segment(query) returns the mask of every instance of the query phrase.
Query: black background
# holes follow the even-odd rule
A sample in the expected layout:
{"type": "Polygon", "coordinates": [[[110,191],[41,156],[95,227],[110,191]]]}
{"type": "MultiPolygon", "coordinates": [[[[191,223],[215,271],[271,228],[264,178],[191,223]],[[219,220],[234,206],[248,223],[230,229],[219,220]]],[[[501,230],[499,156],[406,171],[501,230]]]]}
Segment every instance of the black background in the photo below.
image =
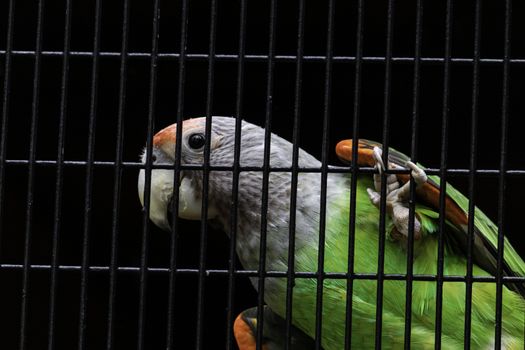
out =
{"type": "MultiPolygon", "coordinates": [[[[11,83],[8,98],[6,156],[9,160],[28,160],[35,55],[20,52],[12,56],[11,83]]],[[[24,254],[28,165],[2,163],[4,190],[2,201],[0,263],[23,264],[24,254]]],[[[478,149],[478,168],[499,169],[503,78],[503,64],[488,62],[480,65],[478,149]]],[[[65,148],[65,160],[86,160],[92,72],[92,56],[74,55],[70,57],[65,148]]],[[[443,105],[444,63],[428,62],[421,65],[418,160],[429,167],[439,167],[443,105]]],[[[449,133],[448,167],[469,168],[473,68],[471,62],[452,62],[450,69],[449,133]]],[[[125,100],[123,161],[136,162],[146,140],[151,61],[147,57],[129,57],[125,100]]],[[[98,76],[94,160],[112,162],[116,157],[120,56],[100,56],[98,76]]],[[[67,166],[64,171],[63,205],[60,215],[60,265],[80,265],[82,260],[86,166],[67,166]]],[[[62,55],[43,54],[41,64],[36,160],[56,160],[60,110],[62,55]]],[[[89,265],[106,266],[110,263],[114,174],[112,166],[96,166],[93,175],[89,238],[89,265]]],[[[35,169],[35,178],[30,257],[31,264],[51,264],[56,167],[39,165],[35,169]]],[[[127,168],[122,171],[118,239],[118,266],[140,266],[143,216],[136,192],[137,168],[127,168]]],[[[324,101],[325,61],[305,61],[303,68],[300,143],[305,150],[320,158],[324,101]]],[[[414,62],[392,62],[390,100],[390,145],[406,153],[410,153],[414,62]]],[[[338,164],[332,150],[337,141],[352,136],[355,64],[351,61],[333,63],[329,143],[331,164],[338,164]]],[[[363,63],[359,137],[381,141],[383,131],[385,75],[384,60],[367,60],[363,63]]],[[[77,347],[80,292],[80,271],[59,271],[58,277],[55,342],[58,350],[77,347]]],[[[139,273],[121,272],[117,277],[115,347],[121,349],[135,348],[137,340],[140,279],[139,273]]],[[[27,349],[47,349],[50,288],[50,270],[31,270],[29,275],[27,323],[27,349]]],[[[0,267],[0,347],[15,348],[19,340],[22,268],[0,267]]],[[[108,271],[88,273],[86,346],[91,350],[106,347],[109,279],[108,271]]],[[[145,346],[151,350],[165,347],[168,292],[168,273],[150,273],[147,277],[145,346]]],[[[272,115],[272,131],[288,139],[292,138],[295,76],[295,61],[276,59],[272,115]]],[[[522,61],[510,65],[509,106],[508,169],[525,169],[520,122],[524,115],[525,67],[522,61]]],[[[206,277],[204,348],[224,348],[226,332],[227,277],[206,277]]],[[[197,275],[179,275],[175,292],[175,338],[179,349],[195,343],[197,275]]],[[[246,60],[241,117],[255,124],[264,125],[268,63],[264,60],[246,60]]],[[[178,59],[164,58],[158,60],[155,112],[155,131],[176,121],[177,106],[178,59]]],[[[504,1],[482,1],[481,57],[501,59],[504,53],[504,1]]],[[[388,1],[365,1],[363,54],[367,57],[385,57],[386,51],[388,1]]],[[[455,58],[473,58],[475,1],[453,1],[451,55],[455,58]]],[[[424,1],[422,57],[444,58],[446,1],[424,1]]],[[[215,62],[212,111],[214,115],[235,115],[237,60],[215,62]]],[[[334,56],[356,56],[357,1],[335,1],[334,56]]],[[[414,57],[416,1],[394,1],[393,57],[414,57]]],[[[184,107],[185,118],[206,115],[207,59],[187,61],[184,107]]],[[[305,55],[326,56],[328,1],[305,2],[305,55]]],[[[267,55],[270,1],[247,1],[246,54],[267,55]]],[[[130,0],[129,52],[151,53],[153,1],[130,0]]],[[[240,1],[218,1],[216,53],[238,54],[240,1]]],[[[72,1],[71,51],[93,52],[95,0],[72,1]]],[[[508,176],[505,198],[505,228],[516,249],[525,257],[521,223],[523,176],[508,176]]],[[[38,1],[15,0],[13,50],[35,51],[38,1]]],[[[209,45],[210,1],[189,1],[187,53],[207,54],[209,45]]],[[[296,55],[298,1],[277,1],[276,55],[296,55]]],[[[159,53],[178,53],[180,44],[181,1],[160,0],[159,53]]],[[[102,1],[101,52],[121,52],[123,1],[102,1]]],[[[46,1],[43,17],[43,51],[63,51],[64,36],[65,0],[46,1]]],[[[184,221],[180,230],[177,267],[195,269],[198,265],[200,223],[184,221]]],[[[170,254],[170,236],[149,224],[148,261],[150,267],[168,267],[170,254]]],[[[492,219],[497,219],[498,178],[486,176],[477,178],[476,202],[492,219]]],[[[224,269],[228,267],[229,242],[223,233],[209,230],[206,267],[224,269]]],[[[511,59],[525,58],[523,4],[514,1],[511,32],[511,59]]],[[[256,304],[256,294],[245,278],[236,279],[235,313],[256,304]]],[[[8,0],[0,2],[0,50],[6,50],[8,0]]],[[[466,176],[456,176],[448,180],[465,192],[469,188],[466,176]]],[[[0,53],[0,91],[4,91],[5,53],[0,53]]]]}

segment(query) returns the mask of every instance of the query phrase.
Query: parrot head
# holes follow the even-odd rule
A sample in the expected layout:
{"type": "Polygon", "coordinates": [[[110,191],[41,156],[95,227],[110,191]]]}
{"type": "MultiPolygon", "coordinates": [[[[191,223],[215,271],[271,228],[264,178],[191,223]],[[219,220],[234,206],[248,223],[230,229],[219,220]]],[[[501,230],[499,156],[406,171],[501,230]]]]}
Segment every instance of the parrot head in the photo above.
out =
{"type": "MultiPolygon", "coordinates": [[[[176,142],[181,142],[180,165],[203,165],[206,140],[206,117],[184,120],[182,125],[173,124],[158,132],[153,138],[152,165],[174,165],[176,142]],[[178,127],[182,127],[181,139],[177,140],[176,136],[178,127]]],[[[159,227],[165,230],[170,230],[169,218],[174,187],[174,169],[151,169],[150,204],[149,218],[159,227]]],[[[210,141],[210,166],[233,167],[234,163],[235,135],[236,118],[215,116],[210,119],[211,124],[210,141]]],[[[202,188],[203,170],[180,170],[178,216],[184,219],[200,220],[202,207],[202,188]]],[[[209,177],[208,219],[228,216],[229,205],[231,198],[233,177],[232,171],[211,171],[209,177]]],[[[244,167],[263,167],[264,161],[265,129],[242,120],[240,143],[240,165],[244,167]]],[[[271,134],[270,166],[291,166],[292,158],[292,144],[276,135],[271,134]]],[[[240,195],[248,206],[260,196],[262,175],[262,171],[242,172],[240,195]]],[[[143,206],[146,176],[145,168],[139,172],[138,190],[140,200],[143,206]]],[[[318,165],[317,160],[301,150],[300,162],[304,165],[318,165]]],[[[142,155],[142,162],[146,163],[146,149],[142,155]]],[[[279,183],[289,182],[283,177],[279,183]]]]}
{"type": "MultiPolygon", "coordinates": [[[[231,211],[237,209],[237,228],[245,234],[242,239],[237,239],[237,249],[244,257],[244,262],[256,263],[259,249],[258,244],[263,196],[263,172],[265,144],[266,134],[265,129],[245,121],[240,121],[240,138],[236,140],[235,133],[237,122],[236,118],[215,116],[209,119],[211,130],[208,136],[205,131],[207,118],[186,119],[179,125],[173,124],[160,131],[154,136],[151,158],[152,165],[164,165],[165,169],[155,168],[151,170],[149,193],[149,217],[153,223],[162,229],[169,231],[172,214],[175,180],[175,169],[169,166],[175,164],[175,146],[178,141],[181,147],[180,162],[182,166],[202,166],[204,162],[204,153],[206,142],[210,144],[209,163],[211,167],[220,167],[225,169],[211,169],[208,174],[207,218],[229,235],[231,211]],[[244,169],[240,172],[238,180],[238,203],[236,207],[232,206],[232,198],[235,177],[233,171],[236,142],[240,142],[239,165],[244,169]],[[180,139],[177,139],[177,128],[182,128],[180,139]]],[[[202,167],[180,169],[178,184],[179,202],[177,216],[184,219],[200,220],[202,216],[203,172],[202,167]]],[[[270,228],[286,227],[290,201],[291,173],[284,171],[272,171],[269,175],[268,198],[269,212],[265,220],[270,228]]],[[[270,134],[270,148],[269,163],[270,167],[292,167],[293,144],[274,134],[270,134]]],[[[299,194],[311,198],[300,200],[298,208],[308,205],[319,206],[318,193],[314,190],[320,180],[319,174],[303,174],[299,194]]],[[[321,162],[299,148],[299,167],[319,167],[321,162]]],[[[138,183],[138,190],[140,201],[144,206],[146,183],[146,170],[142,169],[139,174],[138,183]]],[[[288,244],[280,239],[279,244],[284,251],[288,244]]],[[[146,163],[146,150],[142,155],[142,161],[146,163]]]]}
{"type": "MultiPolygon", "coordinates": [[[[206,141],[205,129],[206,119],[201,118],[185,120],[182,124],[181,140],[176,139],[177,129],[177,124],[173,124],[163,129],[154,136],[151,160],[153,165],[173,165],[175,161],[175,148],[177,140],[181,145],[181,165],[202,165],[204,161],[204,149],[206,141]]],[[[165,230],[170,230],[169,218],[174,187],[174,169],[151,169],[150,210],[149,215],[154,224],[165,230]]],[[[201,219],[201,195],[199,189],[203,185],[199,181],[199,176],[195,176],[198,172],[186,171],[181,171],[179,181],[179,199],[178,216],[185,219],[196,220],[201,219]]],[[[210,150],[213,155],[221,146],[223,137],[212,129],[210,144],[210,150]]],[[[138,179],[138,191],[141,204],[144,205],[144,196],[146,175],[145,170],[141,168],[138,179]]],[[[214,215],[214,207],[209,207],[208,214],[211,219],[214,215]]],[[[146,148],[141,156],[142,162],[146,163],[146,148]]]]}

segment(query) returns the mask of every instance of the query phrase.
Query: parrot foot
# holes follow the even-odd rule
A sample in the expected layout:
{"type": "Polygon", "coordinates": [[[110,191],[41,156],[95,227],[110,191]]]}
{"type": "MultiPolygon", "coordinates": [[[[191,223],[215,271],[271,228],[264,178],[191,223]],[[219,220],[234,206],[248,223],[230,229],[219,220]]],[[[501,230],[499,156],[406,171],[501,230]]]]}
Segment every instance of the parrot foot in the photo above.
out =
{"type": "MultiPolygon", "coordinates": [[[[271,310],[266,304],[263,308],[263,339],[262,349],[285,349],[287,340],[286,337],[286,321],[271,310]]],[[[237,318],[234,323],[234,335],[240,350],[256,350],[257,328],[257,307],[243,311],[237,318]]],[[[313,350],[315,346],[314,340],[291,324],[291,344],[293,349],[313,350]]]]}
{"type": "MultiPolygon", "coordinates": [[[[379,173],[374,175],[374,187],[376,192],[381,192],[381,175],[385,170],[386,168],[383,162],[382,157],[382,150],[378,147],[374,147],[373,151],[373,155],[376,163],[375,166],[379,173]]],[[[399,183],[395,174],[386,175],[387,186],[386,190],[387,194],[399,188],[399,183]]],[[[395,165],[389,163],[388,169],[392,169],[395,168],[395,165]]]]}
{"type": "MultiPolygon", "coordinates": [[[[391,238],[395,240],[406,240],[408,237],[409,226],[410,222],[409,217],[410,185],[410,181],[401,186],[395,174],[386,175],[387,186],[386,187],[386,210],[393,222],[394,228],[390,234],[391,238]]],[[[379,174],[374,174],[374,184],[375,190],[368,188],[367,191],[370,201],[378,208],[380,208],[381,174],[386,168],[382,159],[382,150],[374,146],[373,153],[376,162],[375,167],[379,172],[379,174]]],[[[428,178],[425,172],[413,162],[409,161],[404,165],[411,170],[412,179],[418,187],[426,183],[428,178]]],[[[418,240],[421,236],[421,224],[417,216],[414,219],[414,238],[418,240]]],[[[398,167],[390,163],[388,164],[389,170],[398,167]]]]}

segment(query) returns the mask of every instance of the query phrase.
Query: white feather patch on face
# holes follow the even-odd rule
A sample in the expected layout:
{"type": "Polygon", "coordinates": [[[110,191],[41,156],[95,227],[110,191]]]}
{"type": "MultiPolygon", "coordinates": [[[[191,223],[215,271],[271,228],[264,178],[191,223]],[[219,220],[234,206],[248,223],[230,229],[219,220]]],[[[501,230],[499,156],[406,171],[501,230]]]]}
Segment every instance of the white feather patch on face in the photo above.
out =
{"type": "Polygon", "coordinates": [[[191,184],[191,180],[183,177],[181,180],[179,188],[179,207],[178,209],[179,217],[190,220],[201,220],[202,203],[202,199],[197,197],[194,189],[191,184]]]}

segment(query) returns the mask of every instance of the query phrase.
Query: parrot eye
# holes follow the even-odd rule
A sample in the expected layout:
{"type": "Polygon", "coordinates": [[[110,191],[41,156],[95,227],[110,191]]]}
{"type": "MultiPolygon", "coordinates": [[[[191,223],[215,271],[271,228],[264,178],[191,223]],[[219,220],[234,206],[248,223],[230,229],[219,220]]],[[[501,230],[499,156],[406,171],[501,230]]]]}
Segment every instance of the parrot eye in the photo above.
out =
{"type": "Polygon", "coordinates": [[[194,134],[189,137],[188,143],[191,148],[195,149],[199,149],[203,147],[205,143],[205,138],[203,134],[197,133],[199,134],[194,134]]]}

